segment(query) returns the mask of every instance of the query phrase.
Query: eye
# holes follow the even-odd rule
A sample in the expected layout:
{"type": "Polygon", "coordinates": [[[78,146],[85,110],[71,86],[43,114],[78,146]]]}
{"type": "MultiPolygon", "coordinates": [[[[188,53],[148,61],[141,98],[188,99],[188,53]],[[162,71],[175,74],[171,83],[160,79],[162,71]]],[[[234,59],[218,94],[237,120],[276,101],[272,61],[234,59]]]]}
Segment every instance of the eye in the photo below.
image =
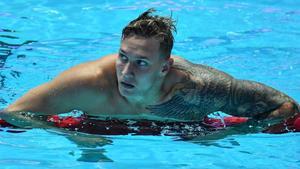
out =
{"type": "Polygon", "coordinates": [[[119,54],[119,59],[120,57],[121,62],[126,63],[128,61],[128,57],[127,56],[123,54],[119,54]]]}
{"type": "Polygon", "coordinates": [[[136,63],[137,61],[137,65],[143,67],[148,66],[148,62],[147,62],[143,60],[137,60],[136,63]]]}

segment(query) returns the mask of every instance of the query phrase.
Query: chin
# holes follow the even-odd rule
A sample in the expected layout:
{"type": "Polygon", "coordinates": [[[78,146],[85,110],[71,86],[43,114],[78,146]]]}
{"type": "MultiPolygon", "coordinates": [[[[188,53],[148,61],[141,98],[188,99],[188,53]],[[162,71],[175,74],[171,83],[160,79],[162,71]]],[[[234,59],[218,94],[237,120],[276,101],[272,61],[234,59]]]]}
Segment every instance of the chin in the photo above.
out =
{"type": "Polygon", "coordinates": [[[134,90],[130,89],[131,90],[123,88],[120,86],[119,87],[119,92],[121,96],[126,97],[133,97],[134,95],[134,90]]]}

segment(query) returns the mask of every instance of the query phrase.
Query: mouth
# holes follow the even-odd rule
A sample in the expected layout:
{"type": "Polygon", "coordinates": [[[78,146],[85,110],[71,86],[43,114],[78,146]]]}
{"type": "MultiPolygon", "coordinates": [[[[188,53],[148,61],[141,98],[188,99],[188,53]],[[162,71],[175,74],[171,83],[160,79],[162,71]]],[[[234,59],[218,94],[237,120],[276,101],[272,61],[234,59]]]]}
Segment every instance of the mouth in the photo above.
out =
{"type": "Polygon", "coordinates": [[[135,87],[134,85],[124,82],[121,82],[121,84],[124,88],[129,89],[131,89],[135,87]]]}

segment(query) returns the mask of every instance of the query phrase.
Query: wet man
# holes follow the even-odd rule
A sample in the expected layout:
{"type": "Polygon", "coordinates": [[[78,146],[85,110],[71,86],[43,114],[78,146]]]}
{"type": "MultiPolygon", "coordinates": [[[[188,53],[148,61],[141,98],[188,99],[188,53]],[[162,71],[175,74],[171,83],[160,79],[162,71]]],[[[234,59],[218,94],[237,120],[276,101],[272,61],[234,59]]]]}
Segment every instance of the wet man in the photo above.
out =
{"type": "Polygon", "coordinates": [[[1,113],[0,117],[17,126],[28,127],[35,126],[38,122],[19,112],[30,112],[34,115],[50,115],[69,112],[75,109],[83,111],[88,115],[102,119],[108,118],[125,119],[142,119],[164,121],[200,121],[208,114],[219,111],[232,115],[248,117],[259,120],[281,120],[294,116],[299,113],[299,105],[288,96],[272,88],[257,82],[236,79],[225,73],[204,65],[194,64],[180,57],[171,55],[173,44],[173,38],[172,31],[176,31],[172,18],[151,15],[154,10],[150,9],[131,22],[123,29],[119,53],[106,56],[94,61],[78,65],[67,70],[51,81],[33,89],[8,107],[1,113]]]}

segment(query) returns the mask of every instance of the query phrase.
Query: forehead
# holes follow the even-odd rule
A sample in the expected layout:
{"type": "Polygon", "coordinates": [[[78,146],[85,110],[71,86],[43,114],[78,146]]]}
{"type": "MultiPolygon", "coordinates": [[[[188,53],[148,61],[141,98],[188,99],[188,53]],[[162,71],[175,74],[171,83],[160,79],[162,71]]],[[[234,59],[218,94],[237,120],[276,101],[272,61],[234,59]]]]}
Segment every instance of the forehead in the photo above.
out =
{"type": "Polygon", "coordinates": [[[155,56],[159,57],[160,55],[160,51],[159,47],[160,47],[160,41],[154,38],[147,38],[139,36],[132,36],[122,40],[121,45],[121,51],[134,56],[140,56],[149,58],[153,58],[155,56]]]}

